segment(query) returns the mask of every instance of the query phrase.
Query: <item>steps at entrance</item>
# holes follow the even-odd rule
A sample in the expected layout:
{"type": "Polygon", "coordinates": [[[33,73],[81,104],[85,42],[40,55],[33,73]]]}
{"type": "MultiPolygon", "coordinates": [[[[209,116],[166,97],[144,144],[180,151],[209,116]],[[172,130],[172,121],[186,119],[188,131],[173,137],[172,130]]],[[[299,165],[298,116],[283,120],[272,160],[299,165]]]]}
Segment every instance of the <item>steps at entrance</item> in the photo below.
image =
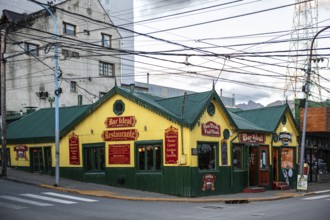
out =
{"type": "Polygon", "coordinates": [[[265,190],[265,188],[263,187],[254,186],[252,187],[248,187],[243,190],[243,193],[257,193],[264,192],[265,190]]]}
{"type": "Polygon", "coordinates": [[[276,190],[290,190],[290,186],[287,185],[286,182],[273,182],[273,189],[276,190]]]}

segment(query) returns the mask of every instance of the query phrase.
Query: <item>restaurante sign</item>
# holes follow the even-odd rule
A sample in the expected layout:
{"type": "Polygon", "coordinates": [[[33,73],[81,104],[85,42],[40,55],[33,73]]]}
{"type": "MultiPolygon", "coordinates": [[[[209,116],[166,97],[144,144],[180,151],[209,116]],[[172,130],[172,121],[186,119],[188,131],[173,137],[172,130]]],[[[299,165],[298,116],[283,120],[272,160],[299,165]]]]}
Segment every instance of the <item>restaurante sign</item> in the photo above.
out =
{"type": "Polygon", "coordinates": [[[139,136],[138,130],[134,129],[127,129],[125,130],[116,130],[112,131],[108,130],[102,132],[104,133],[100,136],[102,137],[104,141],[124,141],[137,140],[137,139],[139,136]]]}

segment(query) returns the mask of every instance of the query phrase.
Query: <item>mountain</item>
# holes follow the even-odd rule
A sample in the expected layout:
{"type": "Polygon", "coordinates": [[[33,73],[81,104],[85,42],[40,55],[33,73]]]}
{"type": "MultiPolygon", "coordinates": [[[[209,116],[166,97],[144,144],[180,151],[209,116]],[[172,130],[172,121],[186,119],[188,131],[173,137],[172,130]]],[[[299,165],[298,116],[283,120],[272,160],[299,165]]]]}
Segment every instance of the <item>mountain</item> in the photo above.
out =
{"type": "Polygon", "coordinates": [[[249,100],[247,104],[245,103],[237,104],[235,107],[239,108],[243,110],[248,110],[253,109],[265,107],[262,104],[254,102],[254,101],[249,100]]]}

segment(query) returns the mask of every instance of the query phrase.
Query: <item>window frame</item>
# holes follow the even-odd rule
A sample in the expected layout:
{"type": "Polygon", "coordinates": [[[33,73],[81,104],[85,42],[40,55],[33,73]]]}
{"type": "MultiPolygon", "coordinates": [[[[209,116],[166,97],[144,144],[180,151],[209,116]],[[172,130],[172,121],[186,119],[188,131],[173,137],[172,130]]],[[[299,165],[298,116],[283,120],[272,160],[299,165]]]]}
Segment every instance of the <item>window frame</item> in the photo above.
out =
{"type": "Polygon", "coordinates": [[[76,93],[77,91],[77,82],[75,81],[70,81],[70,92],[76,93]]]}
{"type": "Polygon", "coordinates": [[[100,76],[109,77],[115,77],[115,65],[113,63],[109,63],[101,61],[99,61],[99,74],[100,76]],[[111,69],[109,67],[111,67],[112,70],[111,71],[111,75],[109,75],[109,71],[107,70],[111,69]],[[106,67],[108,68],[105,68],[106,67]]]}
{"type": "Polygon", "coordinates": [[[295,148],[291,147],[282,147],[281,150],[280,155],[281,153],[281,168],[288,169],[290,169],[294,168],[295,164],[295,148]],[[287,160],[284,160],[284,151],[286,151],[287,150],[291,155],[288,156],[291,157],[291,161],[287,160]],[[287,164],[289,163],[285,161],[289,161],[291,163],[291,167],[289,164],[289,166],[285,166],[283,165],[287,164]]]}
{"type": "Polygon", "coordinates": [[[201,141],[197,141],[197,166],[200,172],[210,172],[219,171],[219,142],[201,141]],[[214,158],[212,159],[209,158],[210,161],[208,162],[206,166],[203,167],[207,167],[202,169],[201,168],[200,161],[202,160],[201,155],[199,148],[202,145],[211,145],[211,148],[213,145],[214,151],[213,153],[210,153],[214,155],[214,158]],[[212,169],[210,164],[213,164],[214,167],[212,169]]]}
{"type": "Polygon", "coordinates": [[[85,173],[105,173],[106,165],[106,153],[105,144],[103,143],[95,143],[93,144],[84,144],[82,145],[83,153],[83,169],[85,173]],[[92,152],[90,156],[90,158],[88,158],[88,151],[90,151],[92,152]],[[96,162],[95,159],[95,155],[99,161],[96,162]],[[89,163],[91,167],[90,169],[86,166],[88,166],[89,163]],[[103,159],[102,156],[102,149],[103,151],[103,159]],[[96,150],[96,154],[95,153],[95,149],[96,150]]]}
{"type": "Polygon", "coordinates": [[[236,144],[234,145],[232,145],[232,165],[233,169],[239,171],[246,170],[246,163],[244,155],[246,154],[245,152],[246,147],[243,147],[246,145],[236,144]],[[240,166],[235,166],[234,159],[235,161],[235,151],[234,153],[235,148],[239,148],[241,149],[240,158],[240,166]]]}
{"type": "Polygon", "coordinates": [[[136,172],[139,173],[150,173],[161,174],[163,171],[163,144],[162,140],[156,140],[154,141],[141,141],[135,142],[135,162],[136,172]],[[157,155],[157,151],[153,150],[152,153],[153,153],[152,158],[152,168],[148,169],[149,160],[147,151],[145,150],[149,147],[151,147],[154,149],[159,146],[159,155],[157,155]],[[143,148],[144,150],[144,154],[142,155],[144,160],[143,163],[144,169],[139,168],[141,164],[140,161],[140,155],[141,155],[139,150],[143,148]]]}
{"type": "Polygon", "coordinates": [[[72,36],[76,36],[76,25],[66,22],[63,22],[63,34],[65,35],[72,36]],[[68,27],[73,27],[73,32],[72,35],[69,31],[68,27]]]}
{"type": "Polygon", "coordinates": [[[37,44],[31,43],[29,42],[25,42],[24,47],[26,54],[30,56],[39,56],[39,45],[37,44]],[[35,48],[31,49],[30,48],[31,46],[35,46],[35,48]]]}
{"type": "Polygon", "coordinates": [[[101,43],[102,47],[108,48],[112,48],[112,35],[104,33],[101,33],[101,43]],[[105,37],[108,37],[109,39],[108,46],[105,45],[106,40],[105,37]]]}

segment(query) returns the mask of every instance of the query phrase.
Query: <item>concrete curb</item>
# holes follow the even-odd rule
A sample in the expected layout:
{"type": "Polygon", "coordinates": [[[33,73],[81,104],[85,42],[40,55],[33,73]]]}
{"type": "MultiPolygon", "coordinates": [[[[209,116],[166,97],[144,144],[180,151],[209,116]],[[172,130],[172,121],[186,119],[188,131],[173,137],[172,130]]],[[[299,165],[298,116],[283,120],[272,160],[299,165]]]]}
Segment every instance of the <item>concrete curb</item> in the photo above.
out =
{"type": "Polygon", "coordinates": [[[281,193],[284,195],[280,195],[269,197],[265,197],[243,198],[185,198],[164,198],[156,197],[158,198],[152,197],[140,197],[117,195],[115,192],[98,190],[86,190],[72,189],[44,184],[35,183],[14,178],[10,177],[3,177],[3,179],[10,181],[27,184],[49,189],[65,192],[73,193],[88,196],[92,196],[104,198],[125,200],[134,201],[167,202],[182,202],[201,203],[216,202],[220,202],[232,204],[268,201],[272,201],[285,199],[299,197],[307,196],[316,194],[315,192],[297,193],[281,193]]]}

